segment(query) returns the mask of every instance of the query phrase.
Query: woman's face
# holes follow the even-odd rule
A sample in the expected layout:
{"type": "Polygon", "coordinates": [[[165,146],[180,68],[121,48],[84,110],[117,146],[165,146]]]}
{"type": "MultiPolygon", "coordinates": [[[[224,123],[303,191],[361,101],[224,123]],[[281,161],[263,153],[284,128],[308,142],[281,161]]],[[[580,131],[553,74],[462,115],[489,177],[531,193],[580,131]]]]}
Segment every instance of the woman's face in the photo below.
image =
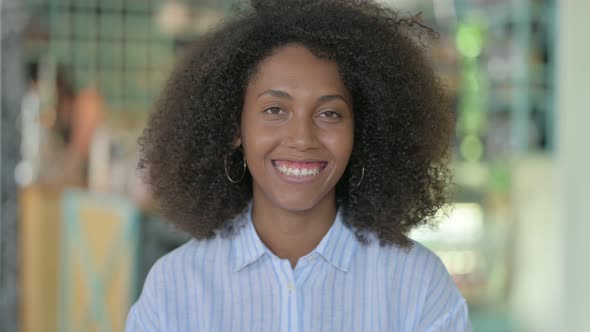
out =
{"type": "Polygon", "coordinates": [[[320,204],[333,204],[335,197],[335,186],[346,168],[353,146],[354,123],[351,96],[344,85],[334,62],[316,57],[303,46],[289,45],[279,49],[260,63],[256,72],[246,88],[241,124],[241,136],[237,143],[242,144],[248,167],[253,179],[253,194],[255,200],[263,200],[279,208],[291,211],[307,211],[320,204]]]}

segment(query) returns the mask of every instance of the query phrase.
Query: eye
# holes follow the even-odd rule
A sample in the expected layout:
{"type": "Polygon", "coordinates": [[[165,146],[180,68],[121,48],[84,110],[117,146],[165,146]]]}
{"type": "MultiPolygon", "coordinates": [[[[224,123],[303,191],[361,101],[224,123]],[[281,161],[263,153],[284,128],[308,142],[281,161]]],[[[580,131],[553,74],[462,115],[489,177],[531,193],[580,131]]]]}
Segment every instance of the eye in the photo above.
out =
{"type": "Polygon", "coordinates": [[[264,110],[264,113],[272,115],[281,115],[286,113],[285,111],[278,107],[271,107],[264,110]]]}
{"type": "Polygon", "coordinates": [[[321,113],[317,116],[320,117],[334,119],[341,118],[342,116],[338,113],[334,111],[325,111],[321,113]]]}

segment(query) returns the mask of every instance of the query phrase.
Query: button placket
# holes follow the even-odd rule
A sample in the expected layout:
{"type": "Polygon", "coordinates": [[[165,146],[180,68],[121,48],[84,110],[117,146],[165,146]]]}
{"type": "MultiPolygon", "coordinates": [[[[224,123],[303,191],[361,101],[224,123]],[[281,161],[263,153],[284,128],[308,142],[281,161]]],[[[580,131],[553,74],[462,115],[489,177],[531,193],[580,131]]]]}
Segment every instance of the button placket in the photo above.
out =
{"type": "Polygon", "coordinates": [[[286,287],[290,294],[294,287],[294,272],[288,260],[281,260],[280,265],[281,263],[281,270],[283,271],[286,283],[286,287]]]}
{"type": "Polygon", "coordinates": [[[280,268],[283,282],[285,298],[283,304],[284,315],[283,316],[285,320],[282,322],[282,326],[292,331],[297,331],[299,328],[299,316],[297,302],[297,296],[294,272],[289,261],[287,260],[280,260],[278,265],[280,268]]]}
{"type": "Polygon", "coordinates": [[[285,331],[289,330],[296,331],[293,327],[298,327],[296,294],[295,289],[294,274],[289,261],[275,256],[272,259],[272,265],[276,272],[283,296],[281,296],[282,300],[281,307],[281,317],[280,330],[285,331]]]}

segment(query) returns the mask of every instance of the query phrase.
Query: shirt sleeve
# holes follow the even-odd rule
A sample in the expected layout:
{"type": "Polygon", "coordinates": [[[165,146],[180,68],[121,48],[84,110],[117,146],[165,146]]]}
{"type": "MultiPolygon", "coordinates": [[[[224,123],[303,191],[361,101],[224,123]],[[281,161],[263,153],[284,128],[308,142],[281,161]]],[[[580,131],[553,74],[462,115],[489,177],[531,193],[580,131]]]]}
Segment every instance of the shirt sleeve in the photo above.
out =
{"type": "Polygon", "coordinates": [[[442,317],[433,324],[427,331],[430,332],[445,332],[449,331],[462,332],[473,332],[471,323],[469,319],[467,306],[465,302],[464,302],[457,303],[455,307],[449,314],[442,317]]]}
{"type": "Polygon", "coordinates": [[[157,299],[158,289],[158,280],[161,273],[159,273],[160,268],[157,262],[150,270],[147,277],[141,294],[138,300],[131,308],[126,321],[125,332],[156,332],[160,331],[158,309],[156,305],[158,303],[157,299]]]}
{"type": "Polygon", "coordinates": [[[430,280],[421,318],[418,331],[437,332],[444,332],[448,331],[461,332],[472,332],[472,327],[468,313],[468,307],[466,301],[460,293],[456,285],[441,261],[437,257],[435,264],[430,280]]]}

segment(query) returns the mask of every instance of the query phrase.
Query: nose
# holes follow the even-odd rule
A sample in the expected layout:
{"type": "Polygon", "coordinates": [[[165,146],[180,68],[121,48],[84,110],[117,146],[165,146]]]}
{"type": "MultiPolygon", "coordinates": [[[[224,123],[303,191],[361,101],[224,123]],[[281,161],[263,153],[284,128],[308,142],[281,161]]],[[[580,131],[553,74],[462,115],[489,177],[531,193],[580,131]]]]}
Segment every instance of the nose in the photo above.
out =
{"type": "Polygon", "coordinates": [[[313,120],[303,116],[295,116],[287,123],[285,142],[286,145],[291,148],[303,151],[317,147],[316,129],[313,120]]]}

